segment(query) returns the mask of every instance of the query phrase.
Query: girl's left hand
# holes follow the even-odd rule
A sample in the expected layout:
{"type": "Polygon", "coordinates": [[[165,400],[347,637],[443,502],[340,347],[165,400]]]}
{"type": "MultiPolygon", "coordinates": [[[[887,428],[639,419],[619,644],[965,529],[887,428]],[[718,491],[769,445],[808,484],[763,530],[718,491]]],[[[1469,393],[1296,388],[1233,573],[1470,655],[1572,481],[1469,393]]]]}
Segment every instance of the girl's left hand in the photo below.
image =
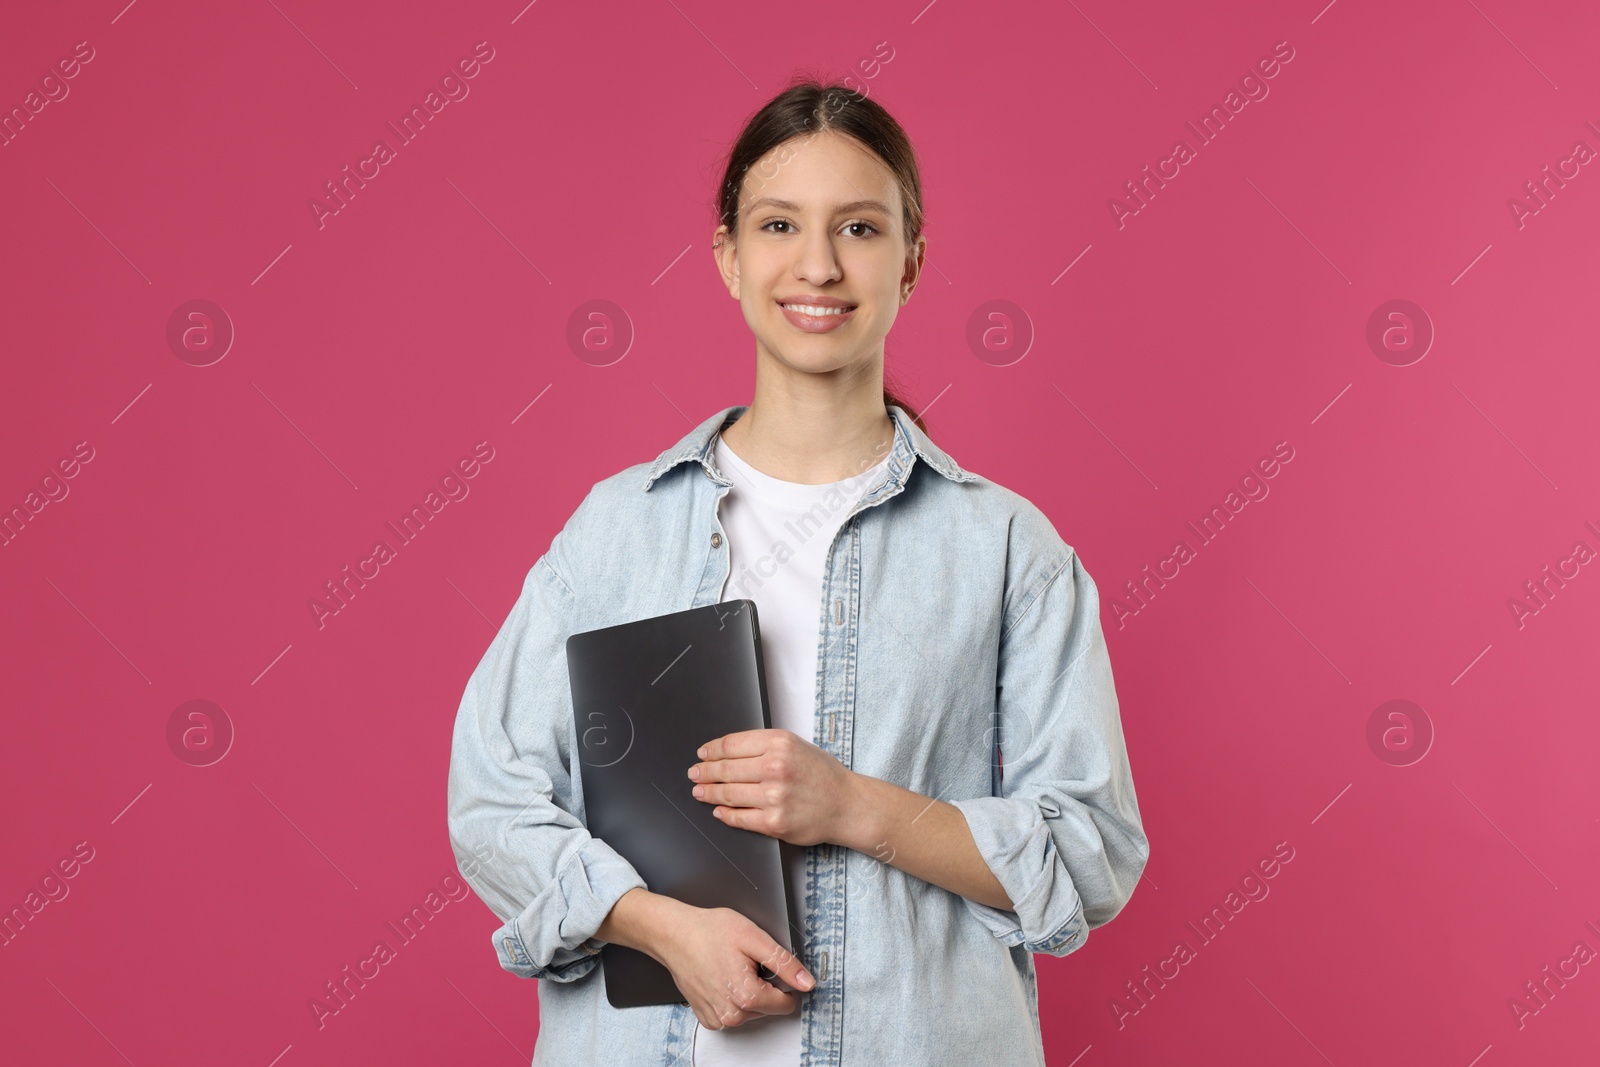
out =
{"type": "Polygon", "coordinates": [[[854,774],[828,752],[788,730],[762,729],[734,732],[711,740],[698,751],[702,761],[689,768],[695,798],[719,806],[713,811],[725,824],[751,830],[800,846],[834,842],[848,814],[854,774]]]}

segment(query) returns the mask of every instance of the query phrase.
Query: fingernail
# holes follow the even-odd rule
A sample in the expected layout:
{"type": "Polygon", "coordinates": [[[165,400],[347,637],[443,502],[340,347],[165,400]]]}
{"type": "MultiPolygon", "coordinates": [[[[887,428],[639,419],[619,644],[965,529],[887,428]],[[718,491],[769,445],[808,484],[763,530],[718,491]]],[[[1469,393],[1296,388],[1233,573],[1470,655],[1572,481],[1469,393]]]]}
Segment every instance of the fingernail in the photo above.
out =
{"type": "Polygon", "coordinates": [[[811,975],[807,972],[803,970],[798,974],[798,981],[800,986],[808,989],[814,986],[815,982],[811,975]]]}
{"type": "Polygon", "coordinates": [[[700,775],[700,769],[697,765],[688,769],[688,774],[691,779],[697,779],[700,775]]]}
{"type": "Polygon", "coordinates": [[[706,754],[706,750],[705,746],[701,746],[697,751],[697,757],[704,759],[706,754]]]}

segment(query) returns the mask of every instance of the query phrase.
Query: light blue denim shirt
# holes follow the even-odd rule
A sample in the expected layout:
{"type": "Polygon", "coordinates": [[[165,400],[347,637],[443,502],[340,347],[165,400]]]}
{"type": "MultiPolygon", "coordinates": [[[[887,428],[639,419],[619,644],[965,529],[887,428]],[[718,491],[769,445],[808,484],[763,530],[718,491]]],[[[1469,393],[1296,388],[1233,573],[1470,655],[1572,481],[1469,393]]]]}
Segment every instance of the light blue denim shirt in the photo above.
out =
{"type": "MultiPolygon", "coordinates": [[[[899,407],[889,406],[896,430],[885,477],[852,508],[829,549],[822,588],[814,742],[853,770],[956,805],[1014,908],[1006,912],[971,900],[835,843],[806,848],[805,898],[809,915],[798,955],[819,983],[800,997],[804,1066],[1043,1064],[1033,953],[1066,956],[1126,906],[1148,859],[1094,582],[1046,516],[1023,496],[956,465],[899,407]]],[[[467,683],[454,728],[448,783],[448,830],[461,875],[503,924],[491,937],[502,969],[541,980],[535,1065],[690,1065],[697,1017],[687,1004],[615,1009],[606,1001],[595,933],[620,895],[644,882],[630,863],[586,829],[564,645],[569,634],[719,602],[730,555],[717,506],[732,485],[713,463],[716,435],[747,409],[735,405],[706,420],[652,462],[637,464],[597,483],[526,576],[519,598],[467,683]]]]}

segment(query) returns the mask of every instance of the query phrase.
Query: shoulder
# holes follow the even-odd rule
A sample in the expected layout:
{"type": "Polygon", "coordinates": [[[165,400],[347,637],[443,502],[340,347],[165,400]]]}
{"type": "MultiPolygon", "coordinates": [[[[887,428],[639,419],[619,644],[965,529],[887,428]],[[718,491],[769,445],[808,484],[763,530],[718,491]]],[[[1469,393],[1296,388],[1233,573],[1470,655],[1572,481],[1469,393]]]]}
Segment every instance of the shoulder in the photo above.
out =
{"type": "Polygon", "coordinates": [[[593,484],[553,539],[545,560],[571,587],[587,583],[595,568],[649,548],[647,543],[673,528],[673,513],[681,514],[687,503],[677,476],[682,471],[670,471],[648,492],[642,487],[654,463],[640,461],[593,484]]]}
{"type": "Polygon", "coordinates": [[[993,534],[1003,534],[1010,556],[1020,562],[1062,563],[1074,552],[1073,548],[1062,537],[1053,521],[1031,499],[983,475],[967,470],[970,480],[954,482],[938,479],[930,470],[928,482],[945,481],[940,488],[944,507],[956,507],[961,524],[970,529],[975,523],[993,534]]]}
{"type": "Polygon", "coordinates": [[[1059,577],[1072,575],[1076,550],[1061,535],[1053,520],[1029,498],[983,475],[967,470],[969,480],[951,481],[928,469],[921,481],[940,515],[939,522],[952,536],[966,539],[969,546],[982,546],[984,555],[991,557],[996,574],[1003,573],[1004,629],[1009,630],[1059,577]]]}

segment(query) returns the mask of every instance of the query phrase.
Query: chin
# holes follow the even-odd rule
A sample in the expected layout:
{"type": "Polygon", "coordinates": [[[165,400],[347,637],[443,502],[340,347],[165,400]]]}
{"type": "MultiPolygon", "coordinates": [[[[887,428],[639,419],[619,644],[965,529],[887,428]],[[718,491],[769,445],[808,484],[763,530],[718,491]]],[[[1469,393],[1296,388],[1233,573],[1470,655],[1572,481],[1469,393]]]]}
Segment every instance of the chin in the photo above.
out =
{"type": "Polygon", "coordinates": [[[851,352],[824,359],[791,358],[786,354],[779,354],[778,358],[787,366],[804,373],[820,375],[840,372],[858,364],[859,360],[855,358],[855,353],[851,352]]]}

